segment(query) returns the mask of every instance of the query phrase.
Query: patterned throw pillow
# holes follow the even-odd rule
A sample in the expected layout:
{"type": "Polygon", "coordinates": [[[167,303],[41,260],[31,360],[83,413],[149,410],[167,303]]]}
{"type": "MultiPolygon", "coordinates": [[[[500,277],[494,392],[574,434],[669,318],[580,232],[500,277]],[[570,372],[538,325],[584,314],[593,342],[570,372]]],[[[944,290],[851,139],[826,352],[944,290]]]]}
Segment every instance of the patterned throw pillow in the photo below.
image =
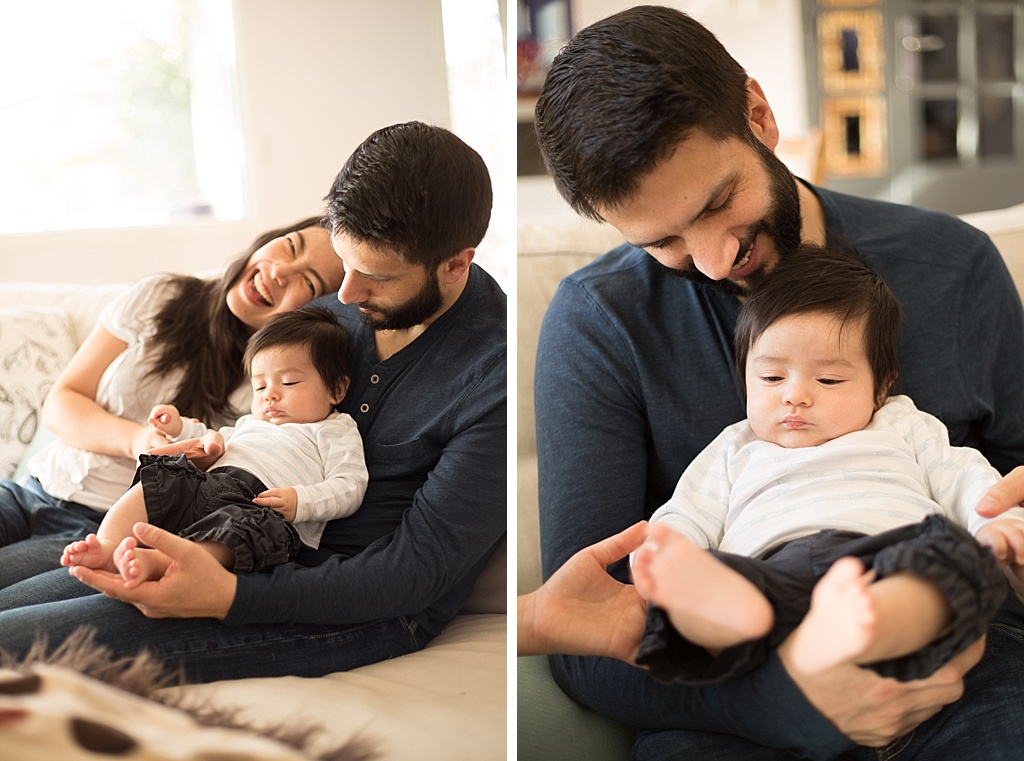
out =
{"type": "Polygon", "coordinates": [[[76,348],[67,315],[62,309],[38,307],[0,309],[0,477],[11,478],[39,426],[42,402],[59,373],[72,357],[76,348]]]}

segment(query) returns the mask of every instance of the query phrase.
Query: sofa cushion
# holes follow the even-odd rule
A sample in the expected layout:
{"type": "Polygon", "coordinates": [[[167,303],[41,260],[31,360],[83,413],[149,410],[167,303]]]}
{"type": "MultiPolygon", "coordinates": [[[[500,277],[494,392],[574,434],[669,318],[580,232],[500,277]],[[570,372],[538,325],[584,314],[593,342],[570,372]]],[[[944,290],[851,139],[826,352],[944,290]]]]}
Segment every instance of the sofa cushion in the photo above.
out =
{"type": "Polygon", "coordinates": [[[477,580],[470,596],[462,608],[462,613],[505,613],[507,609],[507,534],[495,549],[477,580]]]}
{"type": "Polygon", "coordinates": [[[58,374],[75,353],[76,345],[66,312],[62,309],[43,307],[0,308],[0,426],[0,477],[12,478],[39,426],[42,403],[58,374]]]}
{"type": "Polygon", "coordinates": [[[963,220],[987,233],[1000,252],[1020,293],[1024,299],[1024,203],[1007,208],[973,213],[962,215],[963,220]]]}
{"type": "Polygon", "coordinates": [[[505,758],[507,718],[506,637],[507,615],[459,615],[422,650],[395,659],[315,679],[295,677],[253,678],[174,688],[191,705],[204,705],[236,711],[236,719],[248,726],[275,725],[313,728],[317,734],[312,745],[327,748],[360,737],[379,758],[391,761],[470,761],[505,758]]]}

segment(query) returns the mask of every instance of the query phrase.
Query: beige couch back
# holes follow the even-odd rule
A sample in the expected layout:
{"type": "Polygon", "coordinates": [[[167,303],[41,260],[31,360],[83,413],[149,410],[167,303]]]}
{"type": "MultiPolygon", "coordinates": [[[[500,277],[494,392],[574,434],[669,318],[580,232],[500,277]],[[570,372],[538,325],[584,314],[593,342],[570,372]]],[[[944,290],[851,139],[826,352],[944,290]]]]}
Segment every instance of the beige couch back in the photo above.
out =
{"type": "MultiPolygon", "coordinates": [[[[622,242],[622,238],[613,228],[566,217],[554,217],[543,221],[534,220],[520,225],[518,238],[517,349],[517,485],[518,489],[517,522],[517,588],[520,595],[539,586],[541,579],[537,495],[537,461],[533,398],[533,381],[536,357],[537,340],[544,313],[560,281],[567,275],[622,242]]],[[[965,220],[988,233],[1003,256],[1018,288],[1024,296],[1024,203],[1007,209],[963,215],[965,220]]]]}
{"type": "Polygon", "coordinates": [[[518,233],[517,284],[517,563],[517,589],[519,594],[535,589],[541,582],[537,490],[537,456],[534,416],[533,384],[538,336],[544,314],[561,280],[605,252],[623,242],[622,236],[611,227],[567,217],[559,217],[548,221],[520,224],[518,233]]]}

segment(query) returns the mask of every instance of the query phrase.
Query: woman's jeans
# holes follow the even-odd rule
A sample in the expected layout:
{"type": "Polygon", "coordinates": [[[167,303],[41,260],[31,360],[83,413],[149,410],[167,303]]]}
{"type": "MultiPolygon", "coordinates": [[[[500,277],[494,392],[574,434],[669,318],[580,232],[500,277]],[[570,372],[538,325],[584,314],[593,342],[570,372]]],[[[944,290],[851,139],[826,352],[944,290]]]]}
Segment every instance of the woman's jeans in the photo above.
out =
{"type": "Polygon", "coordinates": [[[98,528],[104,514],[83,505],[55,498],[46,493],[36,478],[30,478],[21,483],[5,479],[0,480],[0,589],[53,569],[59,568],[61,553],[68,543],[81,539],[98,528]]]}
{"type": "Polygon", "coordinates": [[[344,671],[420,650],[430,638],[410,619],[400,618],[347,626],[325,626],[269,624],[229,626],[210,618],[176,619],[149,619],[129,604],[101,596],[72,577],[62,567],[0,592],[0,648],[17,657],[25,655],[38,637],[45,637],[51,648],[64,640],[82,625],[95,631],[97,643],[110,649],[114,658],[129,657],[144,649],[172,669],[181,667],[188,682],[203,682],[251,677],[294,676],[315,677],[338,671],[344,671]]]}

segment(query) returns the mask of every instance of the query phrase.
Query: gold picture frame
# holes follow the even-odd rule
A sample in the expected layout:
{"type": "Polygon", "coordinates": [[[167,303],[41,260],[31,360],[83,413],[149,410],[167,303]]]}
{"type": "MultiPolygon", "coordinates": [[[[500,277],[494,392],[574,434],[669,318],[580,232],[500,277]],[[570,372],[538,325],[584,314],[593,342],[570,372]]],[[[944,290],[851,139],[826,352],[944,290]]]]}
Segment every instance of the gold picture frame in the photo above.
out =
{"type": "Polygon", "coordinates": [[[818,39],[821,85],[826,92],[839,94],[854,91],[880,91],[884,89],[884,77],[885,61],[883,14],[877,10],[829,10],[820,13],[818,21],[818,39]]]}
{"type": "Polygon", "coordinates": [[[839,97],[827,97],[823,99],[822,111],[825,172],[829,176],[846,178],[884,175],[887,169],[886,116],[885,101],[883,95],[854,95],[839,97]]]}

